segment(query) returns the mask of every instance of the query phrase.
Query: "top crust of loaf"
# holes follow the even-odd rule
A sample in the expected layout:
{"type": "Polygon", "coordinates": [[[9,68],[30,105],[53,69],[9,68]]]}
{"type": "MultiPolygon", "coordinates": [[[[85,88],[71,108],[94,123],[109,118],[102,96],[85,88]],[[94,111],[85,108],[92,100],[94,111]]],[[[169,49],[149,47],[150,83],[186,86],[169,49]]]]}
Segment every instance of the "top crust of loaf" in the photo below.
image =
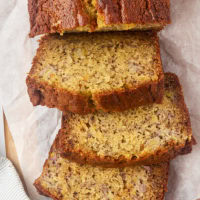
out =
{"type": "Polygon", "coordinates": [[[165,192],[167,191],[168,171],[169,167],[169,163],[160,163],[159,165],[145,166],[137,166],[128,168],[120,169],[107,169],[100,167],[95,168],[89,165],[79,165],[78,163],[74,163],[60,156],[56,149],[56,143],[59,136],[57,136],[53,144],[49,153],[49,156],[44,165],[42,173],[40,177],[36,181],[35,179],[34,185],[40,194],[46,196],[53,198],[55,200],[68,200],[76,199],[83,200],[88,199],[95,200],[100,198],[97,198],[105,193],[104,188],[102,184],[102,181],[105,187],[109,187],[109,191],[115,196],[110,199],[121,200],[124,196],[127,200],[140,197],[145,200],[149,200],[151,198],[159,200],[163,200],[165,192]],[[70,174],[74,174],[73,175],[72,179],[78,179],[74,186],[70,184],[74,181],[69,181],[70,174]],[[99,180],[98,176],[106,179],[106,176],[108,176],[108,181],[99,180]],[[88,188],[95,182],[98,186],[93,186],[93,188],[88,188]],[[87,194],[87,192],[84,192],[91,189],[91,194],[87,194]],[[116,180],[119,185],[112,184],[112,182],[116,183],[116,180]],[[116,190],[116,189],[120,184],[120,189],[116,190]],[[135,183],[135,188],[131,185],[135,183]],[[70,186],[70,191],[68,191],[68,186],[70,186]],[[75,191],[77,196],[73,196],[75,191]],[[95,199],[94,191],[97,195],[95,199]],[[122,190],[122,185],[124,186],[122,190]],[[130,178],[132,182],[129,180],[130,178]]]}
{"type": "Polygon", "coordinates": [[[67,34],[62,37],[55,35],[46,36],[40,40],[40,46],[34,59],[32,67],[27,79],[28,92],[31,100],[34,106],[39,105],[45,105],[51,108],[55,107],[63,111],[70,111],[74,113],[83,114],[94,112],[95,110],[112,111],[121,111],[138,106],[155,102],[160,103],[163,95],[163,86],[164,76],[162,68],[158,38],[156,32],[108,32],[106,33],[97,33],[67,34]],[[72,72],[76,74],[71,75],[72,72]]]}
{"type": "MultiPolygon", "coordinates": [[[[119,130],[123,131],[123,129],[118,129],[113,133],[104,133],[108,128],[107,123],[104,131],[102,126],[101,128],[104,132],[99,133],[96,129],[102,123],[98,123],[94,120],[97,120],[95,114],[89,115],[83,118],[69,113],[64,114],[62,127],[59,133],[59,140],[57,144],[57,148],[63,156],[81,163],[89,163],[93,165],[101,165],[105,167],[121,167],[136,164],[155,164],[160,162],[169,160],[180,154],[185,154],[191,152],[194,141],[192,137],[192,133],[189,114],[185,104],[180,84],[176,75],[169,73],[165,74],[165,87],[166,91],[165,96],[165,103],[169,97],[173,103],[174,107],[171,109],[172,102],[168,105],[164,104],[163,106],[167,106],[166,111],[175,117],[176,119],[177,126],[171,122],[169,115],[166,121],[168,124],[162,121],[162,117],[159,117],[157,122],[153,117],[151,110],[152,110],[155,116],[154,109],[163,105],[161,104],[151,108],[146,106],[138,108],[137,109],[140,115],[140,110],[143,109],[147,117],[151,117],[149,123],[143,122],[144,126],[136,121],[136,125],[143,127],[145,134],[149,132],[153,135],[152,144],[154,145],[156,141],[163,145],[159,146],[155,146],[155,148],[150,150],[145,149],[145,151],[139,149],[150,147],[152,146],[142,147],[131,147],[130,142],[127,137],[123,137],[129,148],[123,145],[117,148],[118,141],[121,140],[121,133],[119,130]],[[154,122],[154,128],[151,132],[151,129],[147,131],[145,130],[154,122]],[[157,124],[161,123],[164,127],[155,127],[155,122],[157,124]],[[153,136],[154,132],[158,132],[158,136],[153,136]],[[80,133],[78,132],[79,128],[74,129],[75,126],[80,127],[80,133]],[[164,137],[167,137],[165,143],[163,142],[164,137]],[[76,125],[69,123],[74,121],[76,125]],[[112,153],[108,152],[108,149],[111,149],[112,153]],[[122,150],[123,146],[123,153],[119,154],[122,150]],[[133,155],[133,151],[138,152],[133,155]],[[108,142],[107,145],[102,145],[108,142]],[[150,114],[147,113],[149,109],[150,114]],[[94,144],[92,147],[92,140],[94,144]],[[86,140],[86,143],[82,142],[86,140]],[[92,117],[94,118],[92,122],[92,117]],[[113,140],[113,142],[109,140],[113,140]]],[[[118,115],[112,119],[113,114],[106,114],[106,117],[98,113],[98,120],[101,122],[109,117],[114,121],[118,115]]],[[[135,132],[131,128],[130,137],[143,135],[143,131],[138,131],[138,128],[134,128],[135,132]]],[[[122,126],[130,125],[128,121],[124,122],[120,112],[121,120],[117,123],[126,123],[122,126]]],[[[144,139],[139,143],[134,143],[134,145],[145,144],[146,140],[144,139]]],[[[113,130],[114,123],[110,122],[110,126],[113,130]]],[[[132,120],[133,121],[137,119],[134,113],[132,120]]],[[[161,109],[165,114],[165,107],[161,109]]],[[[149,138],[148,134],[144,138],[149,138]]],[[[130,111],[125,111],[126,113],[130,111]]]]}
{"type": "Polygon", "coordinates": [[[105,24],[121,24],[119,23],[126,24],[137,23],[141,24],[150,23],[160,23],[164,24],[170,22],[169,10],[169,6],[170,2],[167,0],[138,0],[134,1],[130,0],[97,0],[97,8],[98,12],[104,16],[105,24]]]}
{"type": "Polygon", "coordinates": [[[61,34],[66,31],[85,31],[89,32],[98,31],[117,30],[160,29],[164,26],[170,23],[170,12],[169,10],[170,4],[169,0],[139,0],[135,1],[129,0],[63,0],[56,0],[52,1],[48,0],[28,0],[28,7],[30,18],[31,31],[30,32],[30,38],[40,34],[51,33],[57,32],[61,34]]]}

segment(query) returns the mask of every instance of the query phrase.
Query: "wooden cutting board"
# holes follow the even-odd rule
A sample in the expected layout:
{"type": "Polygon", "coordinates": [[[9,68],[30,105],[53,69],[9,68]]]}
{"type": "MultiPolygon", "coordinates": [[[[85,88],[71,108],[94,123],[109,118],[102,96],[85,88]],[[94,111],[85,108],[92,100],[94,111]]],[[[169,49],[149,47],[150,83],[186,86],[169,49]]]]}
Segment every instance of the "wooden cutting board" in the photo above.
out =
{"type": "Polygon", "coordinates": [[[4,128],[5,136],[6,150],[6,154],[8,159],[11,160],[15,167],[21,179],[26,191],[27,191],[25,186],[23,177],[21,169],[19,163],[18,157],[16,151],[15,145],[10,131],[9,128],[9,126],[5,117],[5,114],[4,117],[4,128]]]}

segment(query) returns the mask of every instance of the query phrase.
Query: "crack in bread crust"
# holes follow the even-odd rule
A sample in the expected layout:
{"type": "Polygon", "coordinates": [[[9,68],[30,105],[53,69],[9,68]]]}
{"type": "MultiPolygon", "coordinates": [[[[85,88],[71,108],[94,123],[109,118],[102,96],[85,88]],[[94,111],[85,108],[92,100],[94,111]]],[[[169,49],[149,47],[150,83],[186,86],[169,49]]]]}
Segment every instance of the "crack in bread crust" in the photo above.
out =
{"type": "Polygon", "coordinates": [[[130,0],[93,0],[92,2],[85,0],[84,1],[78,0],[65,0],[61,2],[61,0],[55,0],[52,2],[49,0],[28,0],[28,7],[30,23],[30,38],[40,34],[53,33],[59,32],[58,33],[62,34],[66,31],[73,31],[77,32],[82,31],[90,32],[97,31],[112,30],[132,30],[143,29],[147,30],[152,29],[162,29],[166,25],[170,23],[170,4],[169,0],[148,0],[148,6],[146,6],[147,0],[137,0],[137,2],[130,0]],[[87,4],[92,4],[88,7],[92,6],[96,13],[97,14],[93,13],[94,16],[86,11],[87,4]],[[101,21],[102,25],[97,23],[101,21]]]}

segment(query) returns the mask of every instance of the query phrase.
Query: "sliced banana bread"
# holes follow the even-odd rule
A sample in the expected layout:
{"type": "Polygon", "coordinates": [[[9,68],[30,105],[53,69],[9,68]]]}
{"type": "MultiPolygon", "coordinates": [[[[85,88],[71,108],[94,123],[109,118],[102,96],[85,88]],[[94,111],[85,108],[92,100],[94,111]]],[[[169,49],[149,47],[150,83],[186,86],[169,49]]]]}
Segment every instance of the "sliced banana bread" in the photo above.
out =
{"type": "Polygon", "coordinates": [[[45,162],[41,176],[36,180],[34,184],[40,194],[51,197],[55,200],[151,200],[163,200],[165,191],[167,190],[168,168],[168,163],[152,166],[138,166],[122,168],[111,168],[93,167],[89,165],[82,165],[75,163],[63,158],[57,153],[54,144],[49,154],[49,158],[45,162]]]}
{"type": "Polygon", "coordinates": [[[191,151],[193,139],[189,115],[186,107],[180,85],[177,77],[173,74],[166,73],[165,78],[165,90],[162,104],[156,104],[140,107],[135,109],[117,113],[108,113],[100,112],[81,116],[77,114],[66,113],[63,118],[63,122],[61,130],[59,132],[58,148],[63,157],[82,163],[89,163],[95,165],[102,165],[106,167],[126,166],[134,164],[154,164],[171,159],[179,154],[189,153],[191,151]]]}
{"type": "Polygon", "coordinates": [[[136,33],[130,32],[109,32],[107,33],[96,33],[90,34],[86,33],[78,34],[67,34],[61,38],[59,35],[50,35],[43,38],[40,42],[40,46],[34,59],[32,68],[27,78],[28,92],[33,105],[45,105],[49,107],[55,107],[63,111],[70,111],[75,113],[84,114],[92,112],[96,110],[111,111],[121,111],[141,105],[154,102],[161,102],[163,94],[163,86],[164,76],[161,63],[158,39],[156,33],[150,32],[140,32],[136,33]]]}
{"type": "Polygon", "coordinates": [[[170,23],[170,0],[147,0],[149,1],[141,0],[72,0],[28,0],[28,7],[30,18],[30,23],[31,27],[30,36],[33,37],[40,34],[51,33],[57,32],[61,34],[67,31],[84,31],[91,32],[95,31],[118,30],[127,30],[162,29],[166,25],[170,23]]]}

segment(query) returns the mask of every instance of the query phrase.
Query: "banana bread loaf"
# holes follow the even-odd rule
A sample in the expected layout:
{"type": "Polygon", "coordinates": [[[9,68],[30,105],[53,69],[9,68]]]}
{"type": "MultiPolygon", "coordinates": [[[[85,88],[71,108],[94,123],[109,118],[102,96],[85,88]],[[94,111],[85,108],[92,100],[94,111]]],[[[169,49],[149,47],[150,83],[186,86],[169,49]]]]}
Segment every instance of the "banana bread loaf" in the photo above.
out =
{"type": "Polygon", "coordinates": [[[70,111],[75,113],[84,114],[92,112],[96,110],[111,111],[120,111],[146,104],[154,102],[161,102],[163,94],[163,84],[164,76],[161,63],[158,39],[157,34],[153,32],[108,32],[106,33],[97,33],[67,34],[61,38],[59,35],[50,35],[43,38],[40,42],[40,46],[34,59],[32,68],[27,78],[28,92],[33,105],[45,105],[49,107],[55,107],[63,111],[70,111]]]}
{"type": "Polygon", "coordinates": [[[57,32],[61,34],[67,31],[84,31],[91,32],[96,31],[119,30],[137,30],[158,29],[162,29],[166,25],[170,23],[170,12],[169,10],[170,4],[169,0],[108,0],[53,0],[28,0],[28,8],[30,16],[30,23],[31,27],[30,36],[33,37],[40,34],[51,33],[57,32]]]}
{"type": "Polygon", "coordinates": [[[177,77],[173,74],[166,73],[165,78],[165,90],[162,104],[154,104],[140,107],[135,109],[117,113],[108,113],[100,112],[81,116],[77,114],[66,113],[63,118],[63,122],[61,130],[59,132],[59,140],[57,143],[57,148],[63,157],[82,163],[88,163],[94,165],[102,165],[105,167],[118,167],[136,164],[154,164],[174,158],[177,155],[191,152],[193,140],[189,115],[185,105],[180,85],[177,77]]]}
{"type": "Polygon", "coordinates": [[[165,191],[167,190],[168,168],[168,163],[152,166],[138,166],[123,168],[111,168],[93,167],[89,165],[82,165],[75,163],[63,158],[56,152],[55,145],[53,145],[49,154],[49,158],[45,162],[41,176],[36,180],[34,184],[40,194],[53,198],[55,200],[151,200],[163,200],[165,191]]]}

